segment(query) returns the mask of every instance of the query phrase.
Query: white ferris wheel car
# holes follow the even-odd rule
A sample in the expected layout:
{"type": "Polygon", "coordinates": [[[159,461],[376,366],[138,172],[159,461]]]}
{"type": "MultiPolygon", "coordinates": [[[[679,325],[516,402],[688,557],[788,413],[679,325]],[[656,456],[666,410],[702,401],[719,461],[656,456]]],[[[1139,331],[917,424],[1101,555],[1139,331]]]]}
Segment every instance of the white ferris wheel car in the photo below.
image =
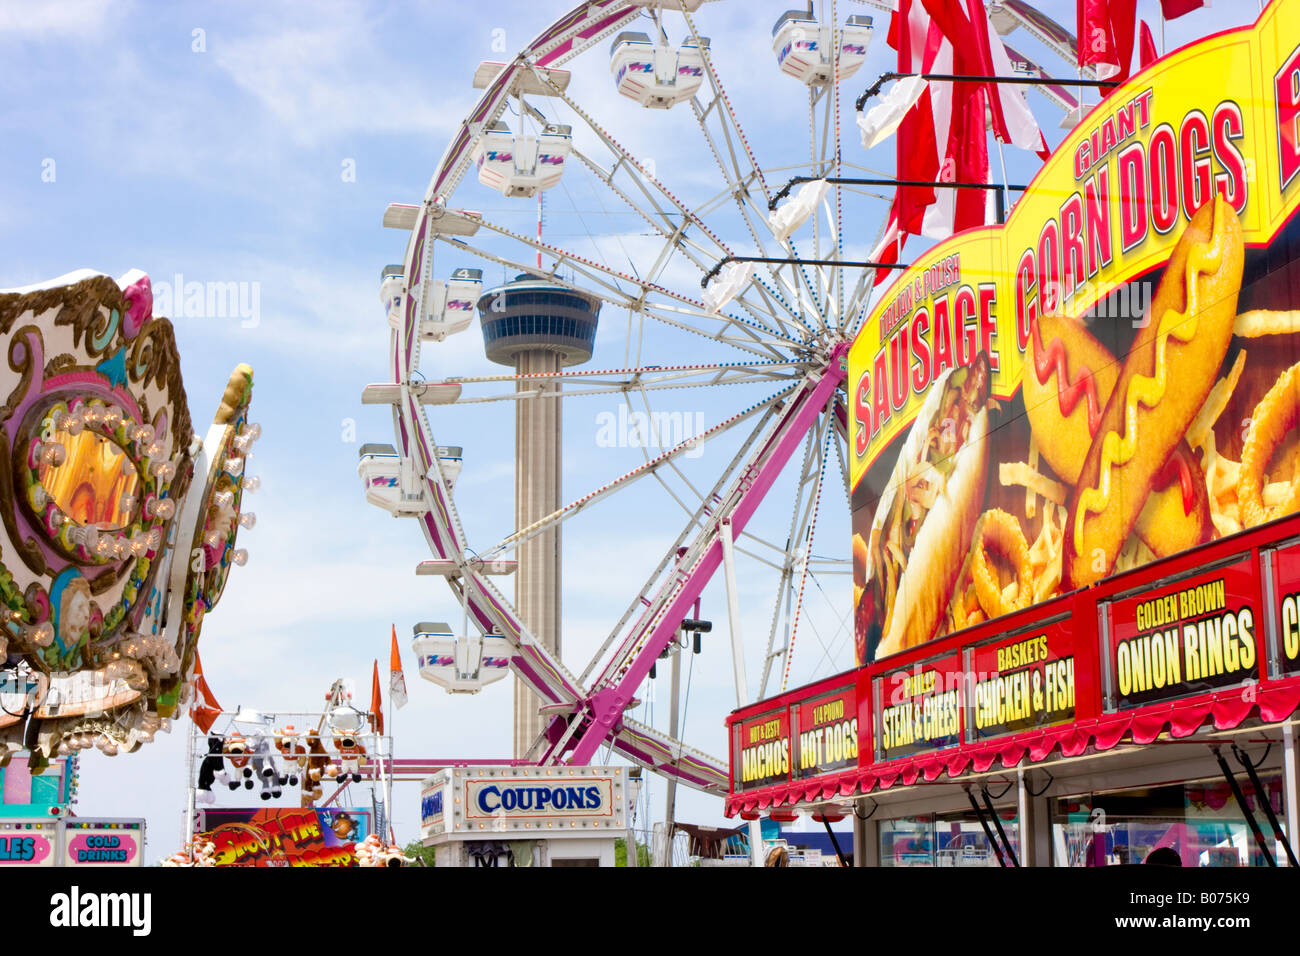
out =
{"type": "Polygon", "coordinates": [[[414,637],[412,647],[417,659],[421,676],[453,693],[476,693],[486,685],[501,679],[509,673],[510,645],[503,636],[473,634],[456,637],[447,623],[420,622],[413,627],[414,637]]]}
{"type": "MultiPolygon", "coordinates": [[[[413,458],[400,456],[393,445],[385,443],[367,443],[362,445],[359,453],[358,476],[362,479],[366,500],[396,516],[416,516],[427,512],[427,507],[423,493],[423,476],[419,474],[413,458]]],[[[458,446],[437,446],[437,457],[444,481],[449,489],[453,487],[462,467],[462,448],[458,446]]]]}
{"type": "Polygon", "coordinates": [[[839,46],[839,78],[841,82],[855,74],[864,62],[872,32],[872,17],[865,15],[850,16],[841,30],[834,30],[831,25],[822,23],[805,11],[793,10],[782,14],[773,29],[773,48],[782,71],[809,86],[830,84],[835,74],[834,50],[839,46]]]}
{"type": "Polygon", "coordinates": [[[708,38],[688,38],[676,50],[665,42],[655,43],[647,33],[627,31],[619,34],[611,44],[611,68],[618,92],[648,108],[667,109],[694,96],[702,84],[704,77],[703,51],[709,44],[708,38]]]}
{"type": "Polygon", "coordinates": [[[563,174],[565,162],[572,147],[572,128],[568,125],[549,125],[538,135],[515,135],[504,122],[497,121],[483,134],[476,151],[475,161],[480,183],[500,191],[505,197],[531,197],[558,184],[563,174]]]}
{"type": "MultiPolygon", "coordinates": [[[[441,341],[468,328],[474,318],[474,308],[482,287],[482,269],[461,268],[454,271],[448,280],[425,280],[420,301],[419,336],[426,341],[441,341]]],[[[381,288],[381,302],[385,305],[389,327],[400,331],[404,325],[405,282],[401,266],[385,266],[381,288]]]]}

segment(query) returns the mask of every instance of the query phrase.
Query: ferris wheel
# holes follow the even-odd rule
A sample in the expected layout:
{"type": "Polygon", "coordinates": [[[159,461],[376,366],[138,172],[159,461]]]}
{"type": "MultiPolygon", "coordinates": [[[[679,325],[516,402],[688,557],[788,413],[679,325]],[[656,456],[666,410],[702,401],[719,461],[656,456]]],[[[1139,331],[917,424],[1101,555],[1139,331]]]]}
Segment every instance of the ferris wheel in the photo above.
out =
{"type": "Polygon", "coordinates": [[[876,272],[855,265],[881,237],[890,196],[884,187],[826,183],[837,178],[887,178],[891,173],[866,167],[852,120],[854,100],[871,78],[860,73],[880,10],[839,0],[774,15],[772,35],[745,38],[771,50],[726,78],[722,37],[708,37],[704,0],[597,0],[576,5],[507,62],[481,64],[472,81],[483,93],[441,157],[421,203],[389,205],[383,225],[408,232],[404,262],[384,268],[381,293],[390,324],[389,380],[366,387],[362,402],[393,407],[394,442],[362,446],[359,470],[369,501],[418,523],[433,557],[418,572],[446,579],[458,607],[459,624],[416,626],[421,671],[453,691],[473,691],[510,671],[539,698],[545,728],[529,753],[539,764],[589,763],[607,746],[634,763],[708,793],[727,791],[726,745],[719,725],[696,748],[632,715],[643,685],[658,659],[697,622],[700,595],[716,575],[727,598],[714,641],[729,648],[738,705],[779,692],[794,675],[827,676],[851,666],[852,614],[831,615],[832,633],[807,636],[814,592],[849,608],[847,352],[872,297],[876,272]],[[495,542],[476,538],[457,507],[475,492],[455,441],[463,406],[500,402],[554,410],[602,396],[626,405],[633,429],[656,431],[662,401],[695,393],[714,413],[708,426],[640,443],[640,463],[608,475],[568,474],[562,501],[495,542]],[[649,485],[662,491],[663,510],[621,518],[674,528],[642,585],[610,608],[607,636],[582,670],[552,651],[503,592],[529,546],[649,485]],[[470,327],[478,308],[489,358],[514,366],[500,375],[448,376],[437,350],[470,327]],[[742,114],[755,86],[783,105],[781,133],[758,142],[742,114]],[[737,581],[753,566],[768,575],[761,616],[740,598],[737,581]],[[542,196],[549,223],[569,214],[582,232],[557,235],[541,226],[542,196]],[[523,344],[551,355],[550,364],[525,362],[523,344]],[[804,645],[821,674],[794,666],[804,645]],[[501,270],[503,285],[490,290],[483,275],[501,270]],[[646,156],[646,140],[661,144],[654,162],[646,156]]]}

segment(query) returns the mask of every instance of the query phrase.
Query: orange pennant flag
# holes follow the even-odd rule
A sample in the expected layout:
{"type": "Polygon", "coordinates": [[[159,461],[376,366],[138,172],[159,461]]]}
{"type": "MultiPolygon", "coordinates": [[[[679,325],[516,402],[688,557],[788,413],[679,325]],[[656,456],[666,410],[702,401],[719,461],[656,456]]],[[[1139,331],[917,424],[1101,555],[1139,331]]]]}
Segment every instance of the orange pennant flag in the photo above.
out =
{"type": "Polygon", "coordinates": [[[377,659],[374,663],[372,686],[371,717],[372,728],[376,728],[379,734],[383,736],[384,730],[382,707],[382,702],[379,679],[377,659]]]}
{"type": "Polygon", "coordinates": [[[202,671],[201,662],[196,651],[193,685],[193,698],[190,709],[190,716],[203,733],[209,733],[212,726],[222,709],[213,694],[205,679],[202,671]]]}

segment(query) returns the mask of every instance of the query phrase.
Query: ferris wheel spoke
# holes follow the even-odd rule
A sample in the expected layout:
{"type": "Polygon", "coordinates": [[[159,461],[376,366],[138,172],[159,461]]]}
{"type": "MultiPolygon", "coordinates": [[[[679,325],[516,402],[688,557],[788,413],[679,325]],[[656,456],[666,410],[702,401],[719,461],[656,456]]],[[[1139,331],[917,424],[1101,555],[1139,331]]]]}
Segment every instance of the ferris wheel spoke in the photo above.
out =
{"type": "Polygon", "coordinates": [[[781,577],[763,660],[763,671],[760,683],[759,696],[766,694],[773,661],[787,653],[790,636],[790,605],[789,595],[792,584],[798,543],[806,533],[814,501],[814,480],[819,471],[818,451],[825,431],[825,421],[807,435],[797,484],[786,546],[782,551],[781,577]],[[786,598],[785,628],[783,645],[779,650],[775,646],[777,628],[782,619],[780,612],[782,599],[786,598]]]}
{"type": "MultiPolygon", "coordinates": [[[[765,342],[755,343],[755,331],[761,331],[781,340],[787,337],[730,315],[719,315],[705,311],[704,304],[669,292],[661,287],[615,271],[553,246],[536,242],[504,228],[488,226],[492,230],[513,238],[532,248],[543,250],[555,259],[555,267],[544,276],[556,286],[580,291],[620,308],[627,308],[646,313],[658,321],[701,336],[727,344],[752,354],[766,357],[783,358],[784,354],[765,342]],[[691,310],[677,310],[689,316],[718,321],[724,326],[731,325],[746,332],[750,338],[741,339],[720,331],[711,333],[683,322],[667,318],[661,311],[644,303],[644,298],[651,290],[663,294],[668,298],[691,304],[691,310]],[[557,272],[561,262],[593,284],[600,286],[600,290],[579,287],[576,283],[560,278],[557,272]],[[635,299],[617,286],[614,276],[638,287],[642,294],[635,299]]],[[[458,249],[522,273],[536,273],[535,267],[493,253],[461,241],[437,237],[458,249]]]]}
{"type": "MultiPolygon", "coordinates": [[[[640,388],[646,391],[659,391],[722,387],[720,386],[763,384],[802,381],[803,374],[756,371],[744,371],[730,375],[726,369],[713,374],[712,380],[690,381],[687,376],[648,383],[639,383],[634,379],[619,381],[580,381],[573,383],[575,387],[558,390],[546,387],[546,382],[536,381],[536,388],[528,388],[486,396],[462,396],[445,404],[460,405],[483,404],[497,402],[514,402],[527,399],[556,400],[625,393],[631,388],[640,388]]],[[[516,381],[522,383],[530,382],[528,377],[522,376],[516,381]]],[[[443,384],[458,384],[457,380],[449,379],[443,384]]]]}
{"type": "Polygon", "coordinates": [[[651,603],[650,595],[655,593],[663,576],[676,561],[677,552],[693,533],[697,533],[722,497],[723,492],[734,480],[734,476],[748,458],[757,441],[765,435],[783,408],[778,402],[769,405],[730,461],[722,470],[714,485],[678,536],[613,628],[580,676],[580,680],[585,684],[598,664],[602,661],[633,616],[651,603]]]}
{"type": "Polygon", "coordinates": [[[780,402],[798,389],[800,385],[794,384],[696,436],[684,441],[639,467],[578,499],[523,529],[519,529],[483,555],[483,561],[495,558],[537,535],[633,482],[649,474],[669,460],[683,454],[702,443],[718,436],[754,416],[763,410],[780,402]]]}
{"type": "Polygon", "coordinates": [[[830,420],[830,405],[825,416],[823,437],[819,444],[819,466],[811,495],[812,503],[805,533],[801,533],[798,540],[802,543],[799,582],[791,629],[784,653],[785,662],[781,686],[782,694],[786,690],[793,658],[793,652],[801,617],[808,574],[808,561],[810,557],[815,535],[817,518],[820,510],[821,494],[826,462],[828,454],[827,443],[834,438],[830,420]]]}

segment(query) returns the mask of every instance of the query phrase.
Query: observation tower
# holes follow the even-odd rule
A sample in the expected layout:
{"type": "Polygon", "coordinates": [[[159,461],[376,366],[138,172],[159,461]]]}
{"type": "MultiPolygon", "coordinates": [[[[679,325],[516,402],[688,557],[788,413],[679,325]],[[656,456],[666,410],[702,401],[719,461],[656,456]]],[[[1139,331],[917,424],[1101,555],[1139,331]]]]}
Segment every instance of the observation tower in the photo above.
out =
{"type": "MultiPolygon", "coordinates": [[[[596,297],[556,285],[541,278],[524,274],[482,295],[477,302],[487,359],[516,370],[518,391],[536,393],[516,402],[515,528],[524,529],[562,507],[562,411],[559,401],[547,396],[560,390],[560,380],[525,376],[553,376],[565,367],[586,363],[592,355],[600,305],[596,297]]],[[[561,649],[561,536],[558,524],[518,546],[515,605],[526,628],[559,659],[561,649]]],[[[544,728],[537,697],[521,683],[515,683],[514,757],[524,758],[544,728]]]]}

